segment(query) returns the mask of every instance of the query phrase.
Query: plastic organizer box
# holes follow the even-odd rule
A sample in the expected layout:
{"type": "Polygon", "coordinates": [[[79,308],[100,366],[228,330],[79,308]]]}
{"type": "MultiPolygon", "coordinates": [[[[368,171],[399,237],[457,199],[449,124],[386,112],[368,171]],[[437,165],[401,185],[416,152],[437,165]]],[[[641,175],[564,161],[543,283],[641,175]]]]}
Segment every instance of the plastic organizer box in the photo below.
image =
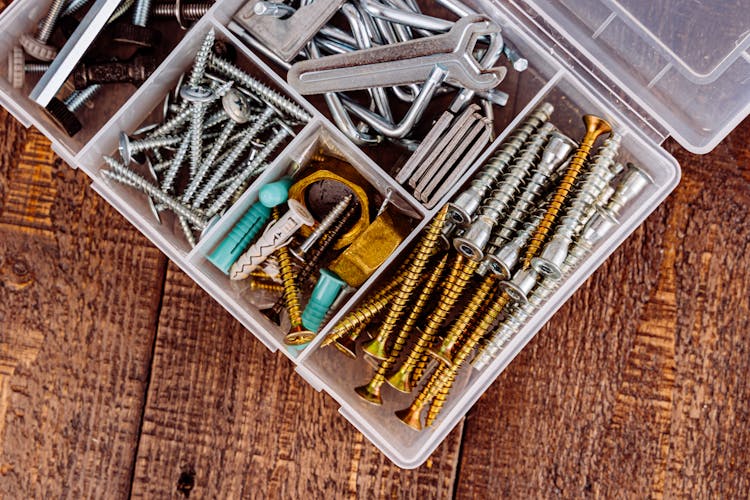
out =
{"type": "MultiPolygon", "coordinates": [[[[362,401],[352,389],[370,379],[368,364],[346,358],[332,348],[318,348],[326,333],[369,289],[387,280],[442,204],[428,210],[409,194],[367,152],[350,142],[323,113],[287,85],[281,75],[245,46],[226,26],[244,1],[218,0],[212,9],[187,32],[182,32],[154,74],[136,90],[126,85],[112,87],[106,97],[81,115],[83,130],[72,139],[62,132],[28,96],[32,83],[15,90],[7,80],[7,69],[0,70],[0,102],[25,126],[34,125],[51,140],[53,150],[70,165],[81,169],[92,179],[92,188],[126,217],[272,351],[282,350],[296,366],[296,371],[317,390],[324,390],[338,402],[341,414],[400,467],[413,468],[423,463],[486,389],[549,318],[578,287],[659,204],[677,184],[681,173],[677,161],[658,145],[670,134],[692,152],[702,153],[711,149],[750,112],[750,10],[678,1],[612,0],[541,0],[524,2],[470,1],[465,2],[501,24],[504,34],[530,62],[512,89],[506,82],[499,87],[511,93],[511,100],[495,119],[503,127],[496,140],[446,196],[447,201],[464,186],[511,130],[542,101],[555,105],[552,121],[563,133],[579,140],[583,132],[581,116],[588,112],[606,118],[623,137],[620,160],[636,163],[655,180],[622,214],[621,223],[577,268],[491,364],[480,370],[463,370],[437,423],[419,433],[397,421],[393,411],[407,407],[414,396],[390,391],[379,408],[362,401]],[[285,346],[284,332],[231,287],[228,278],[208,261],[207,256],[257,198],[259,186],[284,174],[292,161],[303,162],[321,146],[342,154],[379,193],[391,192],[413,222],[412,232],[396,251],[344,305],[312,343],[299,350],[285,346]],[[238,64],[304,106],[313,117],[244,194],[192,249],[175,225],[155,222],[144,196],[130,188],[107,180],[100,173],[103,155],[115,154],[120,131],[130,133],[159,113],[163,99],[190,65],[201,41],[209,29],[238,49],[238,64]]],[[[16,0],[3,12],[0,21],[0,48],[7,57],[22,33],[33,32],[48,6],[46,1],[16,0]]]]}

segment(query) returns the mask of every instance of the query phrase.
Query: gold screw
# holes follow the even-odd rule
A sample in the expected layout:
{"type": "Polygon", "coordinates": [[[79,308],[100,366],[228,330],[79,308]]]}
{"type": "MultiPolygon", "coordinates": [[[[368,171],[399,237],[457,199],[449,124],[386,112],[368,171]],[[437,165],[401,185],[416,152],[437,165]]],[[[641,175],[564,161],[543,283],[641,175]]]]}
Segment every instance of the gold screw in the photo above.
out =
{"type": "Polygon", "coordinates": [[[368,323],[362,323],[351,330],[349,334],[333,342],[333,346],[342,353],[351,358],[356,359],[356,340],[365,329],[368,323]]]}
{"type": "MultiPolygon", "coordinates": [[[[285,338],[285,342],[289,345],[294,345],[306,343],[310,341],[314,338],[315,334],[305,329],[302,325],[302,317],[300,301],[300,291],[297,282],[295,269],[287,246],[283,246],[276,250],[279,268],[279,272],[283,288],[282,296],[289,315],[291,327],[290,331],[285,338]]],[[[274,220],[279,220],[279,212],[278,208],[274,208],[272,213],[274,220]]]]}
{"type": "Polygon", "coordinates": [[[430,258],[434,253],[439,244],[441,232],[446,219],[447,209],[447,204],[440,211],[430,224],[427,231],[418,244],[413,257],[404,273],[405,275],[403,282],[399,285],[397,294],[390,303],[383,321],[373,342],[369,343],[363,350],[379,359],[383,359],[387,356],[385,346],[389,336],[393,332],[404,313],[411,296],[421,280],[424,271],[430,258]]]}
{"type": "Polygon", "coordinates": [[[452,388],[456,380],[457,372],[453,369],[446,383],[439,391],[436,395],[429,408],[427,416],[425,420],[425,426],[429,427],[434,423],[443,407],[452,388]]]}
{"type": "Polygon", "coordinates": [[[586,132],[565,173],[556,190],[538,227],[534,233],[527,248],[524,260],[524,269],[529,268],[532,260],[536,255],[546,239],[579,173],[583,167],[595,142],[600,135],[611,132],[611,125],[603,119],[593,115],[584,115],[583,120],[586,127],[586,132]]]}
{"type": "Polygon", "coordinates": [[[250,280],[250,288],[253,290],[262,290],[271,292],[276,293],[283,293],[284,289],[282,285],[275,282],[264,281],[254,280],[250,280]]]}
{"type": "Polygon", "coordinates": [[[355,388],[358,395],[370,403],[382,405],[381,388],[386,379],[386,374],[395,363],[422,311],[439,283],[446,265],[448,256],[446,253],[434,268],[415,302],[411,307],[409,315],[395,340],[389,356],[380,363],[373,377],[368,384],[355,388]]]}
{"type": "Polygon", "coordinates": [[[398,418],[411,427],[417,430],[422,430],[420,415],[425,406],[433,400],[442,387],[446,386],[448,382],[455,374],[479,342],[499,317],[506,304],[510,301],[510,297],[506,292],[502,292],[491,301],[486,313],[481,318],[477,326],[471,333],[466,342],[462,344],[454,357],[452,365],[441,364],[408,408],[395,412],[398,418]]]}
{"type": "Polygon", "coordinates": [[[428,315],[424,329],[416,328],[420,333],[417,342],[400,368],[388,378],[388,383],[398,390],[404,392],[410,392],[412,387],[417,383],[419,379],[413,379],[412,372],[421,360],[422,356],[431,345],[445,319],[449,314],[460,297],[477,267],[479,262],[467,258],[460,254],[456,254],[445,282],[445,286],[434,310],[428,315]]]}
{"type": "Polygon", "coordinates": [[[442,362],[451,365],[452,363],[452,353],[458,341],[461,334],[468,326],[481,309],[483,304],[492,291],[496,283],[496,275],[490,274],[483,279],[480,285],[475,291],[471,299],[456,320],[455,320],[445,338],[437,348],[428,350],[428,353],[442,362]]]}

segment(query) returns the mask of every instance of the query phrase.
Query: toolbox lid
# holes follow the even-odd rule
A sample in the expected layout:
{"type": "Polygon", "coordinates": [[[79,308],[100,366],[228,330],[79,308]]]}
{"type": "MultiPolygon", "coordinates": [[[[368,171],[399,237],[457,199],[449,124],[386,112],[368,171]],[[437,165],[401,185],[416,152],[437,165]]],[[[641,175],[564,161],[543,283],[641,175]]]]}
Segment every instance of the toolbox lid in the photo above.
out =
{"type": "Polygon", "coordinates": [[[625,92],[640,114],[648,113],[682,145],[693,153],[705,153],[711,150],[750,113],[750,10],[747,0],[717,0],[700,2],[684,0],[518,0],[515,4],[530,20],[576,59],[589,75],[602,75],[625,92]]]}

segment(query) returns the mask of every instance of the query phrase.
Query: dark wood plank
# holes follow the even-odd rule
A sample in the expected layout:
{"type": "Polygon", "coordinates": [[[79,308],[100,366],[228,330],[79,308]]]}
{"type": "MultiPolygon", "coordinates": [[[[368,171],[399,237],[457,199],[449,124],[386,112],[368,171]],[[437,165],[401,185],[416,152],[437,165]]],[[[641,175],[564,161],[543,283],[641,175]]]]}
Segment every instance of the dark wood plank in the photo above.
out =
{"type": "Polygon", "coordinates": [[[702,157],[690,155],[671,142],[668,147],[682,165],[684,178],[675,192],[554,317],[502,375],[467,416],[457,492],[461,498],[485,497],[488,491],[510,497],[562,496],[566,497],[627,495],[633,497],[747,498],[750,493],[750,462],[747,452],[750,440],[746,424],[750,415],[750,387],[746,375],[750,369],[747,342],[750,329],[750,255],[747,250],[750,237],[750,119],[746,121],[711,154],[702,157]]]}
{"type": "Polygon", "coordinates": [[[128,494],[147,381],[166,259],[142,236],[89,188],[86,176],[67,167],[49,151],[49,142],[33,129],[27,132],[4,111],[0,112],[0,346],[0,498],[118,498],[128,494]],[[125,273],[139,279],[123,279],[125,273]]]}
{"type": "Polygon", "coordinates": [[[162,498],[190,496],[197,498],[256,498],[354,497],[408,497],[415,498],[448,497],[452,492],[461,428],[453,432],[427,465],[413,471],[400,471],[338,414],[333,400],[324,394],[316,392],[293,371],[292,363],[280,354],[272,354],[185,275],[170,264],[155,349],[154,360],[132,492],[134,497],[162,498]]]}

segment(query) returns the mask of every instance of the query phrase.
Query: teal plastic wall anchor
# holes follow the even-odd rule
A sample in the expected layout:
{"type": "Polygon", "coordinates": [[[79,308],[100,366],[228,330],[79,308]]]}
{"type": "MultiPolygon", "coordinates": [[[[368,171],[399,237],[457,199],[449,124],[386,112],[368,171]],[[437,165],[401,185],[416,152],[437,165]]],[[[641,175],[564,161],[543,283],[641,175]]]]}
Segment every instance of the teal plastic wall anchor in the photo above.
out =
{"type": "Polygon", "coordinates": [[[255,202],[219,245],[210,255],[207,259],[211,262],[224,273],[228,274],[230,268],[239,257],[253,241],[258,234],[268,221],[271,215],[271,208],[260,202],[255,202]]]}
{"type": "Polygon", "coordinates": [[[347,284],[334,273],[325,269],[321,269],[320,276],[302,316],[302,323],[305,328],[313,332],[317,333],[329,309],[338,296],[341,291],[347,284]]]}
{"type": "Polygon", "coordinates": [[[288,193],[289,189],[293,183],[293,179],[290,177],[284,177],[279,180],[262,186],[259,191],[259,201],[266,207],[271,208],[285,203],[288,199],[288,193]]]}

